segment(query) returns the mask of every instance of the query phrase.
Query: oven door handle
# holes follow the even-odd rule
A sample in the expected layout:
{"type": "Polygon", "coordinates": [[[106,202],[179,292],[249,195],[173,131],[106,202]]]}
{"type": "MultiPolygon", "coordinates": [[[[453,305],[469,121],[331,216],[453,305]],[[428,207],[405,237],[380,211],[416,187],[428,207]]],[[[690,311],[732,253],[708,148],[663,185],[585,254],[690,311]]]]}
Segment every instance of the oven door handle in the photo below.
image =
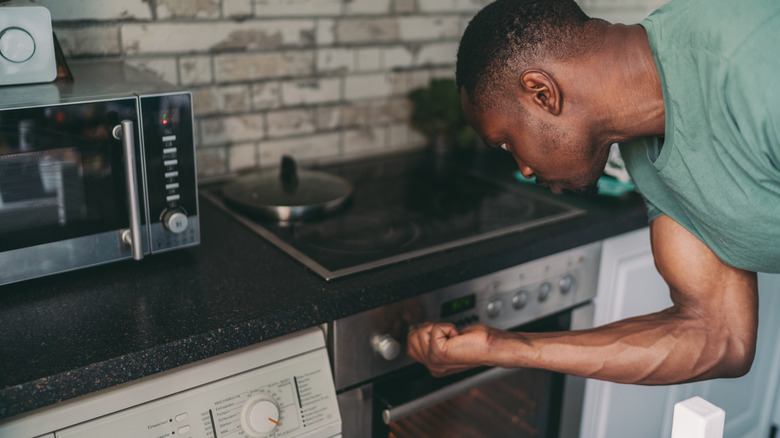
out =
{"type": "Polygon", "coordinates": [[[115,139],[122,141],[123,150],[129,213],[129,220],[130,226],[129,233],[125,232],[122,237],[131,247],[133,259],[140,260],[144,258],[141,230],[140,206],[138,184],[136,173],[135,156],[135,146],[133,120],[122,120],[120,124],[115,126],[112,133],[115,139]]]}
{"type": "Polygon", "coordinates": [[[394,407],[389,407],[382,411],[382,419],[387,425],[419,412],[448,400],[456,396],[467,392],[482,385],[507,376],[518,371],[518,369],[493,368],[452,384],[418,398],[394,407]]]}

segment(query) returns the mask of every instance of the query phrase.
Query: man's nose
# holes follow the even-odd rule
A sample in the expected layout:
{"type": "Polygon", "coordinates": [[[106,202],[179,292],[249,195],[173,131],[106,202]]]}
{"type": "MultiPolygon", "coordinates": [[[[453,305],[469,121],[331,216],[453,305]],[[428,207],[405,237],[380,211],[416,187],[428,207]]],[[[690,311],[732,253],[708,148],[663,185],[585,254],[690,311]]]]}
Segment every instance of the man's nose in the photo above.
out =
{"type": "Polygon", "coordinates": [[[535,175],[533,170],[529,167],[523,164],[519,163],[518,162],[519,168],[519,169],[524,178],[529,179],[533,178],[535,175]]]}

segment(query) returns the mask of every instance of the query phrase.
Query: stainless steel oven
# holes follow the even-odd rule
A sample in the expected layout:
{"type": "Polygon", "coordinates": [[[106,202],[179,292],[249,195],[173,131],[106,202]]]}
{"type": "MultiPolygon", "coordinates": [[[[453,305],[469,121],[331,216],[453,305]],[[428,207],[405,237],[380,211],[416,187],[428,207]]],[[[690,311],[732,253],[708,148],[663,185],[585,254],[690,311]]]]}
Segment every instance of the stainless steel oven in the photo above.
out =
{"type": "Polygon", "coordinates": [[[560,253],[413,298],[335,321],[330,330],[333,366],[345,437],[530,437],[578,437],[584,386],[584,379],[541,370],[486,368],[439,379],[431,377],[425,368],[413,362],[405,353],[406,334],[409,326],[428,320],[449,321],[460,327],[475,323],[483,323],[503,329],[526,331],[556,331],[591,327],[593,318],[592,299],[595,295],[601,246],[595,243],[560,253]]]}
{"type": "Polygon", "coordinates": [[[73,80],[60,79],[50,84],[0,87],[0,285],[64,271],[130,258],[141,259],[145,255],[198,244],[199,228],[191,94],[173,87],[122,63],[101,61],[71,63],[73,80]]]}

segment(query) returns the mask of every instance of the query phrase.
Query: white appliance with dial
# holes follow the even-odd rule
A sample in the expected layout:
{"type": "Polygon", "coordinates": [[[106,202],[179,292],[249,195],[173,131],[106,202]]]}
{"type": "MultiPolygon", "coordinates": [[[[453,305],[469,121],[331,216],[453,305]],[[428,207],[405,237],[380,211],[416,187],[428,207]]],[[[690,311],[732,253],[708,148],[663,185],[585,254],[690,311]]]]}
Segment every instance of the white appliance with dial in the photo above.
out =
{"type": "Polygon", "coordinates": [[[57,72],[53,33],[50,12],[44,7],[27,0],[11,0],[9,1],[0,1],[0,86],[19,84],[51,82],[56,78],[57,72]]]}
{"type": "Polygon", "coordinates": [[[179,368],[144,379],[48,408],[0,424],[0,436],[60,438],[95,438],[100,437],[131,438],[214,438],[229,437],[274,438],[332,438],[341,436],[341,419],[323,333],[319,328],[313,328],[179,368]]]}

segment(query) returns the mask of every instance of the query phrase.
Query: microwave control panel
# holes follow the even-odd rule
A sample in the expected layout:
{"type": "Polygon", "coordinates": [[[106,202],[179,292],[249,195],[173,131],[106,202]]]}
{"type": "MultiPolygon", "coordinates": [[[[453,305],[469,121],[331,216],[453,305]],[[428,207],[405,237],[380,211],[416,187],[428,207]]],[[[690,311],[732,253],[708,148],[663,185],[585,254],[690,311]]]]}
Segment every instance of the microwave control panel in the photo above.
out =
{"type": "Polygon", "coordinates": [[[191,97],[189,91],[162,95],[141,96],[141,108],[146,174],[150,227],[150,249],[152,253],[198,243],[199,233],[195,155],[193,133],[193,119],[191,97]]]}

